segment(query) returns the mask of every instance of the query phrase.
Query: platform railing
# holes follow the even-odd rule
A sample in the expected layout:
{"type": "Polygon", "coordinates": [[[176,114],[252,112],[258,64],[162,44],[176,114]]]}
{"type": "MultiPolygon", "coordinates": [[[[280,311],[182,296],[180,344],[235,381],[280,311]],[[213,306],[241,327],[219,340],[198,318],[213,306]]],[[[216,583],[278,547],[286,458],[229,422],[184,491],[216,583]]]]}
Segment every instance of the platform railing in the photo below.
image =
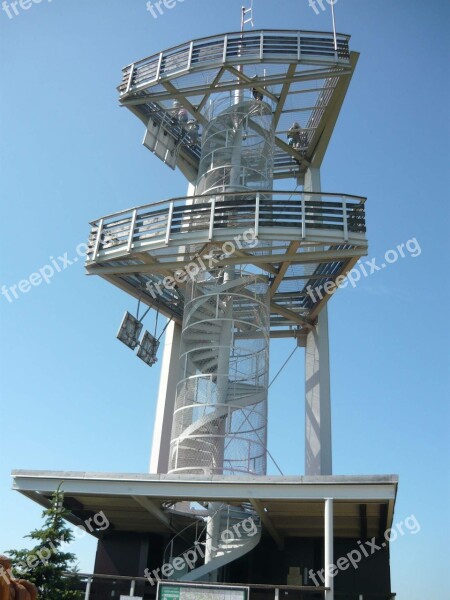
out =
{"type": "Polygon", "coordinates": [[[202,234],[206,241],[212,241],[216,235],[223,234],[226,229],[238,229],[242,231],[251,231],[254,238],[264,234],[281,234],[292,235],[304,240],[312,229],[339,232],[342,242],[347,242],[353,234],[365,235],[365,198],[340,194],[281,191],[253,191],[219,193],[194,197],[184,197],[146,205],[112,214],[92,222],[87,255],[88,264],[100,260],[102,252],[112,256],[127,256],[137,249],[144,251],[146,247],[169,245],[173,239],[202,234]]]}
{"type": "MultiPolygon", "coordinates": [[[[158,580],[153,580],[153,584],[145,577],[128,577],[101,575],[77,574],[75,580],[78,584],[76,590],[84,592],[84,600],[108,600],[112,598],[118,599],[122,595],[152,600],[156,598],[158,580]]],[[[249,587],[253,595],[257,595],[258,600],[279,600],[288,593],[291,600],[316,600],[323,599],[328,588],[320,587],[285,585],[255,584],[236,584],[235,586],[249,587]]],[[[391,597],[373,596],[366,600],[391,600],[391,597]]],[[[212,585],[204,583],[196,582],[196,585],[212,585]]],[[[176,583],[172,580],[164,580],[165,582],[176,583]]]]}
{"type": "Polygon", "coordinates": [[[349,64],[349,35],[337,34],[337,50],[335,49],[333,33],[327,32],[287,30],[270,30],[258,31],[254,30],[245,32],[235,32],[199,39],[185,43],[131,64],[124,68],[122,81],[118,89],[121,96],[138,91],[162,79],[193,70],[197,66],[203,69],[208,65],[215,66],[225,64],[240,64],[260,62],[298,62],[302,60],[319,63],[332,61],[349,64]]]}
{"type": "MultiPolygon", "coordinates": [[[[89,574],[76,574],[77,590],[84,592],[84,600],[108,600],[112,598],[119,599],[121,594],[133,597],[143,597],[147,600],[156,598],[157,580],[152,583],[144,577],[129,577],[89,574]]],[[[323,599],[328,588],[307,586],[258,584],[251,584],[246,583],[233,585],[249,587],[253,595],[257,595],[258,600],[280,600],[288,593],[291,600],[316,600],[323,599]]],[[[377,593],[340,592],[334,591],[335,600],[396,600],[396,593],[387,594],[377,593]]],[[[197,585],[209,585],[199,583],[197,585]]],[[[73,579],[73,575],[69,576],[73,579]]]]}

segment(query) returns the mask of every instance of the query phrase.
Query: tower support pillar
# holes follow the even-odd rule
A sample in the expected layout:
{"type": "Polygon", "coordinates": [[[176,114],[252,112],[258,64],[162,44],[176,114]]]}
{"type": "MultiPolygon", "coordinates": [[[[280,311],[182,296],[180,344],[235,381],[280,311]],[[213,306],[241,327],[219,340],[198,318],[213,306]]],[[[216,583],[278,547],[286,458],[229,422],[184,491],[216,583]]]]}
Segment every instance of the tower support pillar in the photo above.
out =
{"type": "MultiPolygon", "coordinates": [[[[307,334],[305,358],[306,404],[305,424],[306,428],[305,446],[305,475],[332,475],[332,444],[331,421],[330,373],[329,350],[328,317],[327,305],[320,313],[315,327],[307,334]]],[[[309,169],[306,174],[304,187],[305,192],[321,192],[320,169],[309,169]]]]}
{"type": "Polygon", "coordinates": [[[166,474],[168,471],[170,451],[170,445],[174,411],[176,394],[176,388],[178,380],[181,333],[181,326],[173,321],[171,321],[166,329],[161,369],[160,382],[157,401],[152,447],[150,466],[150,473],[155,474],[166,474]]]}
{"type": "Polygon", "coordinates": [[[332,475],[332,449],[331,416],[330,381],[329,354],[328,323],[327,308],[320,313],[316,327],[308,333],[306,341],[306,363],[305,368],[306,390],[306,456],[305,475],[332,475]]]}
{"type": "MultiPolygon", "coordinates": [[[[169,469],[170,446],[176,395],[176,391],[179,373],[179,363],[182,326],[171,320],[167,328],[165,335],[159,388],[157,402],[151,452],[150,469],[150,474],[167,474],[169,469]]],[[[188,184],[187,197],[195,195],[195,186],[192,182],[188,184]]],[[[193,202],[188,200],[187,205],[193,202]]]]}

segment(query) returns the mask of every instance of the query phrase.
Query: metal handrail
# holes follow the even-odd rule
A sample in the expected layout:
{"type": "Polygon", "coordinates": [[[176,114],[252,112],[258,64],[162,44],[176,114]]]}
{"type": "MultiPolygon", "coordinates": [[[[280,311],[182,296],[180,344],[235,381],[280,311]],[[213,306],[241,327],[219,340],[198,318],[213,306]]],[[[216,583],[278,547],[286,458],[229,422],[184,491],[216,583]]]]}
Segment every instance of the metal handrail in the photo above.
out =
{"type": "MultiPolygon", "coordinates": [[[[66,575],[76,580],[81,584],[86,584],[86,591],[85,600],[89,600],[90,596],[90,589],[92,584],[95,580],[109,582],[126,582],[130,583],[130,594],[136,584],[146,584],[150,585],[148,580],[144,577],[134,577],[113,575],[91,574],[78,573],[74,575],[67,573],[66,575]]],[[[275,598],[279,598],[279,592],[284,591],[301,592],[305,594],[311,594],[315,595],[319,594],[323,594],[330,589],[327,587],[303,586],[294,585],[274,584],[233,583],[237,587],[247,587],[253,590],[275,592],[275,598]]],[[[368,600],[393,600],[397,597],[396,593],[385,594],[381,593],[376,593],[362,594],[357,592],[351,593],[338,592],[334,591],[335,598],[345,598],[345,600],[350,598],[368,600]]],[[[211,584],[207,582],[195,582],[195,587],[210,586],[211,584]]],[[[180,583],[175,580],[166,580],[165,583],[180,583]]]]}
{"type": "Polygon", "coordinates": [[[220,193],[174,199],[118,212],[91,223],[92,230],[89,239],[88,261],[97,261],[100,251],[115,247],[125,247],[127,254],[131,254],[134,242],[158,242],[168,246],[173,235],[205,231],[211,241],[215,230],[222,232],[230,227],[252,229],[256,238],[263,228],[280,229],[280,233],[292,229],[300,229],[302,239],[306,238],[306,228],[338,230],[342,232],[344,241],[348,241],[349,233],[365,234],[365,213],[364,208],[365,198],[346,195],[339,196],[329,193],[291,192],[266,190],[268,191],[245,191],[220,193]],[[324,198],[333,199],[325,202],[324,198]]]}
{"type": "Polygon", "coordinates": [[[226,63],[229,59],[236,60],[236,43],[241,51],[240,60],[246,62],[263,62],[265,58],[275,63],[278,57],[283,63],[311,58],[315,56],[321,59],[349,60],[349,36],[345,34],[337,34],[338,42],[338,51],[334,46],[334,33],[327,32],[288,30],[253,30],[246,32],[233,32],[192,40],[127,65],[122,71],[123,77],[118,89],[122,96],[129,94],[134,87],[138,88],[144,84],[150,85],[165,77],[192,70],[196,65],[203,69],[206,63],[226,63]],[[167,62],[169,66],[168,73],[160,74],[167,62]],[[201,61],[199,55],[194,62],[195,53],[201,53],[201,61]],[[138,82],[133,86],[134,81],[138,82]]]}
{"type": "MultiPolygon", "coordinates": [[[[113,217],[125,215],[135,210],[139,211],[150,208],[166,205],[172,202],[186,201],[195,202],[195,200],[222,197],[235,196],[239,195],[248,196],[252,194],[251,190],[244,192],[225,192],[204,194],[197,196],[185,196],[177,197],[135,206],[100,217],[89,223],[91,226],[95,226],[100,220],[109,219],[113,217]]],[[[365,204],[367,197],[343,193],[329,192],[315,192],[275,190],[259,190],[259,194],[282,195],[292,196],[299,195],[306,195],[314,197],[326,197],[345,198],[357,200],[362,204],[365,204]]],[[[193,208],[194,204],[189,204],[189,208],[193,208]]]]}

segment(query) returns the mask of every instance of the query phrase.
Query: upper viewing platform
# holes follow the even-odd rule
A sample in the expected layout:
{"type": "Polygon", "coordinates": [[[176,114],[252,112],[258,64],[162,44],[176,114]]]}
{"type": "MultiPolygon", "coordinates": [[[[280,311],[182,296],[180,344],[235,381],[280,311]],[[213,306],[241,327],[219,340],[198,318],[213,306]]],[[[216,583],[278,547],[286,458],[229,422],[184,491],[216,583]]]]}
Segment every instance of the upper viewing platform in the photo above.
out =
{"type": "Polygon", "coordinates": [[[293,178],[301,180],[308,166],[320,167],[359,55],[349,50],[349,35],[337,34],[336,47],[333,33],[290,30],[253,30],[244,32],[234,32],[187,42],[131,64],[124,69],[122,81],[119,87],[120,102],[142,120],[147,128],[144,144],[171,168],[179,168],[190,182],[197,179],[201,149],[201,133],[211,120],[214,103],[240,92],[246,97],[256,93],[261,94],[273,109],[276,147],[274,166],[274,179],[293,178]],[[298,123],[303,131],[303,142],[301,148],[288,144],[288,134],[293,122],[298,123]],[[174,100],[184,109],[189,128],[172,116],[174,100]]]}

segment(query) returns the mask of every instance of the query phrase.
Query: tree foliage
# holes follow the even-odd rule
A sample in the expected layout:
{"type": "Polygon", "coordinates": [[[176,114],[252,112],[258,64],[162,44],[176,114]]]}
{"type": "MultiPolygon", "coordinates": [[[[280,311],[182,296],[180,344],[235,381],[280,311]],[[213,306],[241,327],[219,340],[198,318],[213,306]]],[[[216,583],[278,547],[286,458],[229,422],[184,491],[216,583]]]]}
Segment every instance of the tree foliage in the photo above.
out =
{"type": "Polygon", "coordinates": [[[52,496],[50,507],[43,511],[44,522],[42,527],[33,531],[26,537],[31,539],[37,543],[32,549],[14,550],[8,552],[13,564],[13,572],[16,577],[23,578],[37,585],[40,600],[80,600],[84,596],[79,592],[74,590],[74,579],[66,576],[67,572],[75,575],[77,571],[75,563],[76,559],[74,554],[66,551],[67,547],[74,538],[72,531],[66,524],[65,519],[69,513],[63,506],[64,495],[60,488],[52,496]]]}

